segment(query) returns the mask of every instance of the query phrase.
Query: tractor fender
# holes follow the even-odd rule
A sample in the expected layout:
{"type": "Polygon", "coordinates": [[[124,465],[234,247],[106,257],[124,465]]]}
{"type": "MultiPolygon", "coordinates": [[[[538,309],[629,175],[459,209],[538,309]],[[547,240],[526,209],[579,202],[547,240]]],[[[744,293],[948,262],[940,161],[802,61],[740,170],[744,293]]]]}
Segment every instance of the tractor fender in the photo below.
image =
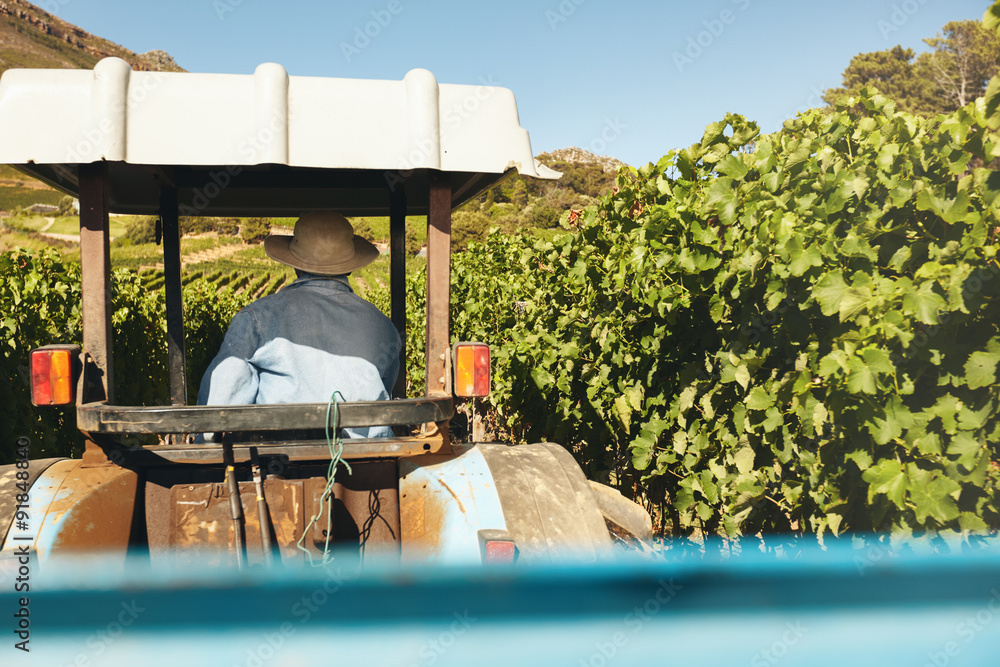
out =
{"type": "Polygon", "coordinates": [[[621,494],[617,489],[594,481],[589,481],[609,530],[615,538],[630,547],[637,548],[642,551],[646,551],[653,539],[652,522],[650,515],[643,507],[621,494]]]}
{"type": "Polygon", "coordinates": [[[48,465],[30,487],[27,502],[28,518],[21,527],[14,521],[7,533],[2,552],[7,553],[25,545],[34,550],[41,563],[61,551],[72,552],[88,551],[120,555],[123,562],[131,534],[136,501],[137,475],[132,471],[112,465],[89,467],[79,460],[61,460],[48,465]]]}
{"type": "Polygon", "coordinates": [[[55,463],[65,460],[65,458],[50,458],[27,461],[27,466],[12,464],[0,466],[0,548],[14,519],[18,503],[18,495],[29,491],[37,478],[51,466],[55,463]],[[19,478],[18,472],[22,473],[19,478]]]}
{"type": "Polygon", "coordinates": [[[595,495],[581,468],[567,449],[553,442],[521,445],[484,444],[479,446],[492,472],[507,524],[509,534],[513,538],[518,551],[518,559],[523,562],[548,562],[556,559],[595,562],[611,555],[612,540],[595,495]]]}
{"type": "Polygon", "coordinates": [[[520,562],[545,562],[555,558],[594,561],[611,552],[612,540],[594,493],[580,468],[568,451],[558,445],[547,443],[514,446],[481,443],[473,445],[455,445],[453,454],[425,455],[402,460],[399,465],[400,487],[401,552],[403,559],[420,559],[435,562],[477,564],[482,562],[479,530],[503,530],[515,542],[520,562]]]}

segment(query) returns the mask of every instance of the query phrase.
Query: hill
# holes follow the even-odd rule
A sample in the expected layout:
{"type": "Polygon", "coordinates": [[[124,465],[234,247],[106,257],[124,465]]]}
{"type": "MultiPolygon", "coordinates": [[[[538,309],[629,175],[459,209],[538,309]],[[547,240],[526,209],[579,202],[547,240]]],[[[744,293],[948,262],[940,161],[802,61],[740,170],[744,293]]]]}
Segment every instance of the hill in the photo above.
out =
{"type": "MultiPolygon", "coordinates": [[[[121,58],[129,63],[135,71],[183,71],[166,52],[156,50],[141,54],[137,54],[117,44],[91,34],[23,0],[0,0],[0,73],[11,68],[92,68],[102,58],[112,56],[121,58]]],[[[8,167],[0,167],[0,211],[7,212],[37,204],[57,205],[62,198],[62,194],[8,167]]]]}
{"type": "Polygon", "coordinates": [[[459,248],[464,247],[468,240],[484,240],[490,228],[495,226],[507,233],[539,233],[543,236],[560,227],[560,220],[567,211],[584,208],[597,198],[610,193],[614,185],[618,168],[626,165],[615,158],[596,155],[580,148],[572,147],[539,154],[536,158],[547,166],[562,173],[562,178],[552,181],[514,176],[468,203],[453,215],[453,244],[459,248]]]}
{"type": "Polygon", "coordinates": [[[599,156],[589,151],[575,147],[570,147],[539,154],[537,158],[547,165],[551,162],[559,162],[582,165],[599,165],[605,172],[613,173],[626,164],[612,156],[599,156]]]}
{"type": "Polygon", "coordinates": [[[1,0],[0,5],[0,72],[10,68],[91,68],[102,58],[112,56],[121,58],[129,63],[134,70],[149,71],[183,71],[166,52],[154,50],[143,54],[137,54],[108,40],[93,35],[59,18],[24,0],[1,0]]]}

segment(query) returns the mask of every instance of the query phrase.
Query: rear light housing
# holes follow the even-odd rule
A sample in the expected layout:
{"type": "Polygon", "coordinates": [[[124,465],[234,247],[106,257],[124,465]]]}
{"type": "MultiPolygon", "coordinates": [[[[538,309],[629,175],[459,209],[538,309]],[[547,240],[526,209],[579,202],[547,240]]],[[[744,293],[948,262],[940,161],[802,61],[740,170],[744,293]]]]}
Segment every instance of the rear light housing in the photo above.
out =
{"type": "Polygon", "coordinates": [[[478,530],[482,560],[484,565],[513,565],[516,561],[518,552],[514,541],[506,530],[492,529],[478,530]]]}
{"type": "Polygon", "coordinates": [[[33,350],[30,354],[32,403],[37,406],[69,405],[75,401],[75,379],[79,362],[79,345],[50,345],[33,350]]]}
{"type": "Polygon", "coordinates": [[[482,343],[468,342],[461,342],[454,345],[453,352],[454,393],[457,397],[470,398],[484,397],[489,395],[491,379],[490,374],[490,349],[488,345],[482,343]]]}

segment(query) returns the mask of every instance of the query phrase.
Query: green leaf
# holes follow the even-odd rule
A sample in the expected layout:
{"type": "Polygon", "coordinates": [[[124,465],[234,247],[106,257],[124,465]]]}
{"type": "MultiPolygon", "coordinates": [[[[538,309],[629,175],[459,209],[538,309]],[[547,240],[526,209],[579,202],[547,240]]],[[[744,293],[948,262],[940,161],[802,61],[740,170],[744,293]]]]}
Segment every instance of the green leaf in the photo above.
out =
{"type": "Polygon", "coordinates": [[[938,456],[942,453],[940,437],[937,433],[930,432],[919,437],[914,441],[914,445],[919,453],[925,456],[938,456]]]}
{"type": "Polygon", "coordinates": [[[811,267],[823,265],[823,260],[821,252],[817,246],[813,245],[801,251],[789,261],[789,270],[793,276],[799,277],[806,273],[811,267]]]}
{"type": "Polygon", "coordinates": [[[905,294],[903,302],[903,312],[908,315],[914,316],[921,322],[925,324],[938,324],[938,312],[946,307],[946,300],[934,291],[935,281],[925,281],[918,289],[909,291],[905,294]]]}
{"type": "Polygon", "coordinates": [[[742,180],[750,170],[739,155],[728,155],[716,165],[716,170],[724,175],[737,180],[742,180]]]}
{"type": "Polygon", "coordinates": [[[860,358],[856,357],[852,357],[848,363],[848,367],[849,373],[847,382],[848,390],[852,393],[860,393],[875,394],[877,390],[875,378],[871,368],[860,358]]]}
{"type": "Polygon", "coordinates": [[[863,310],[871,300],[871,287],[865,282],[869,279],[860,272],[855,274],[850,287],[845,282],[841,271],[837,270],[826,274],[815,284],[812,291],[824,315],[830,315],[838,313],[842,322],[848,320],[863,310]]]}
{"type": "Polygon", "coordinates": [[[820,360],[819,373],[820,377],[824,379],[828,378],[835,373],[839,373],[847,368],[847,357],[843,350],[835,350],[820,360]]]}
{"type": "Polygon", "coordinates": [[[842,523],[843,519],[842,515],[835,513],[831,513],[827,512],[826,517],[831,531],[835,536],[839,536],[840,532],[840,527],[842,523]]]}
{"type": "Polygon", "coordinates": [[[616,398],[614,402],[614,408],[621,422],[625,429],[626,433],[629,433],[632,415],[632,410],[625,396],[624,395],[616,398]]]}
{"type": "Polygon", "coordinates": [[[674,450],[679,454],[683,455],[686,451],[688,442],[687,433],[683,431],[676,431],[673,435],[672,441],[674,450]]]}
{"type": "Polygon", "coordinates": [[[863,360],[874,373],[882,373],[891,374],[895,372],[895,368],[892,363],[888,353],[881,349],[869,346],[862,351],[863,360]]]}
{"type": "Polygon", "coordinates": [[[967,469],[972,469],[975,465],[978,456],[983,452],[983,448],[979,441],[967,432],[962,431],[956,434],[951,440],[948,445],[947,454],[952,457],[957,457],[957,463],[967,469]]]}
{"type": "Polygon", "coordinates": [[[996,33],[999,38],[1000,36],[1000,3],[994,2],[986,11],[982,19],[982,24],[984,29],[996,33]]]}
{"type": "Polygon", "coordinates": [[[862,479],[869,483],[868,496],[869,503],[878,495],[885,495],[899,509],[903,509],[907,485],[907,478],[903,469],[897,461],[889,459],[883,459],[863,473],[862,479]]]}
{"type": "Polygon", "coordinates": [[[968,195],[965,191],[961,191],[953,202],[949,206],[942,216],[945,221],[951,224],[958,223],[964,221],[969,213],[970,201],[968,195]]]}
{"type": "Polygon", "coordinates": [[[643,471],[647,469],[652,462],[654,444],[655,440],[644,433],[631,442],[630,447],[633,467],[638,471],[643,471]]]}
{"type": "Polygon", "coordinates": [[[962,512],[959,517],[959,523],[960,527],[963,531],[982,532],[986,532],[990,529],[983,519],[971,512],[962,512]]]}
{"type": "Polygon", "coordinates": [[[993,130],[1000,129],[1000,76],[994,76],[990,81],[984,95],[986,104],[985,109],[988,127],[993,130]]]}
{"type": "Polygon", "coordinates": [[[756,386],[751,391],[746,403],[747,407],[752,410],[765,410],[774,404],[774,399],[772,395],[767,392],[760,386],[756,386]]]}
{"type": "Polygon", "coordinates": [[[749,385],[750,377],[750,372],[745,364],[740,364],[735,371],[735,380],[745,391],[749,385]]]}
{"type": "Polygon", "coordinates": [[[722,224],[729,226],[736,222],[736,211],[737,201],[735,185],[732,179],[726,178],[718,178],[706,189],[706,206],[711,210],[715,210],[722,224]]]}
{"type": "Polygon", "coordinates": [[[641,411],[643,407],[644,391],[642,386],[638,384],[627,390],[625,394],[632,408],[637,411],[641,411]]]}
{"type": "Polygon", "coordinates": [[[959,514],[958,506],[952,495],[960,492],[961,488],[957,482],[936,473],[918,468],[915,464],[911,463],[907,465],[907,475],[909,483],[909,496],[914,506],[917,522],[922,525],[926,524],[928,518],[932,518],[940,523],[944,524],[957,518],[959,514]]]}
{"type": "Polygon", "coordinates": [[[839,312],[841,300],[844,294],[849,288],[843,278],[843,274],[839,269],[823,275],[815,284],[812,289],[813,296],[820,305],[822,314],[829,316],[839,312]]]}
{"type": "Polygon", "coordinates": [[[930,186],[920,191],[917,198],[917,209],[932,212],[939,216],[943,216],[949,204],[947,200],[942,196],[938,187],[930,186]]]}
{"type": "Polygon", "coordinates": [[[858,176],[853,180],[852,185],[853,191],[858,200],[862,200],[865,193],[868,189],[870,182],[865,176],[858,176]]]}
{"type": "Polygon", "coordinates": [[[991,352],[978,351],[971,354],[964,367],[966,383],[971,390],[996,384],[996,372],[997,366],[1000,361],[1000,350],[991,352]]]}
{"type": "Polygon", "coordinates": [[[868,470],[872,463],[872,457],[870,453],[864,450],[856,450],[856,451],[849,453],[845,456],[845,459],[854,462],[862,472],[868,470]]]}
{"type": "Polygon", "coordinates": [[[734,461],[738,471],[743,474],[751,472],[753,469],[755,457],[753,449],[749,447],[743,447],[737,451],[734,457],[734,461]]]}

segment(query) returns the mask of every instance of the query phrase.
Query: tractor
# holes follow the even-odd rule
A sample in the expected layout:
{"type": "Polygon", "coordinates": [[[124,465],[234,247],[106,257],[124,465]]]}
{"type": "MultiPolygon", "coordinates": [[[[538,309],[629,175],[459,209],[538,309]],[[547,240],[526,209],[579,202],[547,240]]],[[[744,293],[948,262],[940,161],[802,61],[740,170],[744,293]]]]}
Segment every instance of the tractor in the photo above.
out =
{"type": "Polygon", "coordinates": [[[439,84],[431,72],[415,68],[398,81],[290,76],[280,64],[261,64],[252,75],[136,72],[123,60],[106,57],[91,70],[9,69],[0,80],[0,125],[21,130],[0,135],[0,160],[79,200],[83,345],[49,345],[31,351],[32,396],[36,406],[70,406],[86,445],[81,459],[34,460],[0,468],[0,543],[5,554],[28,548],[39,560],[97,551],[113,559],[141,553],[153,562],[207,563],[242,568],[278,563],[294,565],[327,559],[334,549],[350,558],[470,564],[547,562],[564,558],[598,562],[618,544],[643,545],[652,537],[649,514],[613,489],[587,480],[568,449],[553,443],[518,444],[458,441],[448,428],[459,401],[489,394],[489,345],[451,340],[449,328],[451,211],[515,173],[546,180],[561,175],[535,161],[511,91],[499,87],[439,84]],[[389,217],[391,319],[405,342],[406,216],[427,216],[426,350],[401,350],[400,377],[390,400],[332,404],[188,405],[179,216],[291,216],[320,208],[348,215],[389,217]],[[110,214],[157,216],[162,235],[170,405],[120,406],[115,400],[109,223],[110,214]],[[417,398],[404,398],[406,354],[425,356],[426,394],[417,398]],[[336,438],[339,429],[391,425],[395,438],[336,438]],[[27,507],[31,522],[14,522],[15,513],[27,507]]]}

